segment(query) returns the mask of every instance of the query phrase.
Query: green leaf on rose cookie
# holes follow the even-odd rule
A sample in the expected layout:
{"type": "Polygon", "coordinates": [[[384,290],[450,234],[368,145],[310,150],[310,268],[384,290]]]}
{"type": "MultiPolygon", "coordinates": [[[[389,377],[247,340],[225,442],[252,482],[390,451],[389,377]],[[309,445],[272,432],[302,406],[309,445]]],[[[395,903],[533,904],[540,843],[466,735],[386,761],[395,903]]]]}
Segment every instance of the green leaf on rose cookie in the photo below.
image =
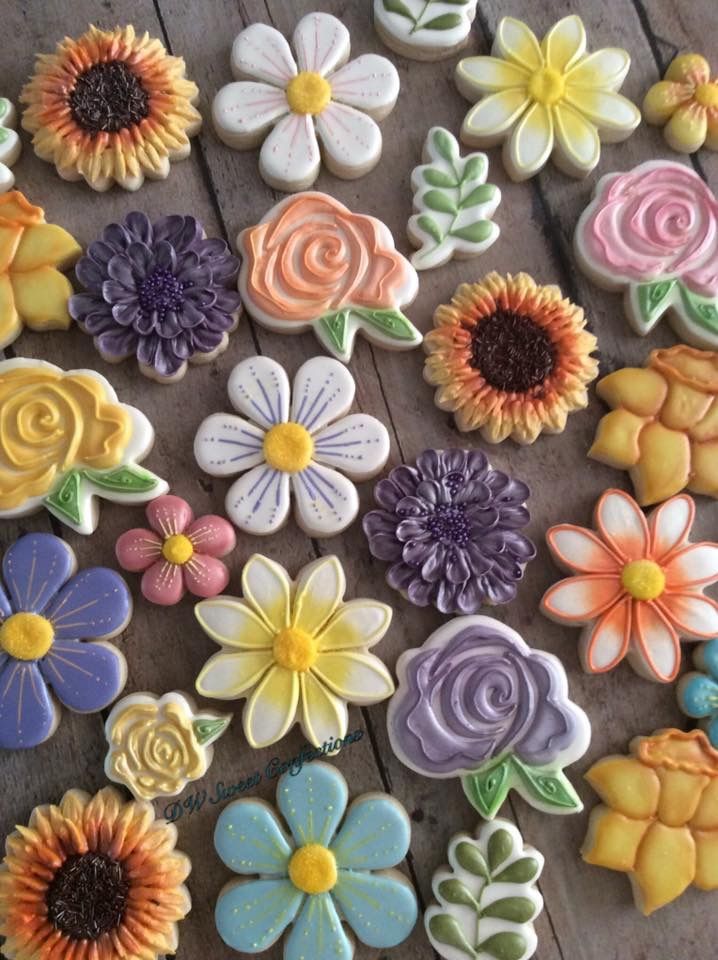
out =
{"type": "Polygon", "coordinates": [[[339,354],[345,354],[347,345],[349,317],[349,310],[345,309],[323,315],[317,322],[320,336],[326,343],[330,350],[339,354]]]}
{"type": "Polygon", "coordinates": [[[638,284],[635,292],[641,323],[648,333],[670,303],[670,296],[677,281],[673,280],[661,280],[638,284]]]}
{"type": "Polygon", "coordinates": [[[517,757],[513,755],[512,760],[514,768],[518,773],[530,798],[534,799],[539,807],[543,806],[559,808],[563,810],[571,810],[580,811],[583,805],[575,790],[562,771],[546,771],[521,762],[517,757]]]}
{"type": "Polygon", "coordinates": [[[158,478],[149,471],[130,463],[109,471],[102,471],[87,469],[83,471],[83,475],[101,490],[115,493],[142,494],[151,492],[158,485],[158,478]]]}
{"type": "Polygon", "coordinates": [[[412,341],[419,343],[422,338],[420,333],[400,310],[393,308],[381,309],[359,308],[352,308],[352,312],[360,318],[367,329],[377,331],[389,339],[400,341],[412,341]]]}
{"type": "Polygon", "coordinates": [[[511,757],[507,756],[485,769],[462,777],[462,783],[466,796],[478,812],[486,819],[492,819],[496,814],[506,798],[510,783],[511,757]]]}
{"type": "Polygon", "coordinates": [[[45,507],[61,521],[73,525],[80,525],[82,521],[81,504],[81,491],[83,482],[82,473],[76,470],[72,470],[64,475],[60,483],[44,500],[45,507]]]}
{"type": "Polygon", "coordinates": [[[690,318],[700,326],[714,334],[718,333],[718,298],[704,298],[688,289],[684,284],[680,284],[680,292],[684,307],[690,318]]]}

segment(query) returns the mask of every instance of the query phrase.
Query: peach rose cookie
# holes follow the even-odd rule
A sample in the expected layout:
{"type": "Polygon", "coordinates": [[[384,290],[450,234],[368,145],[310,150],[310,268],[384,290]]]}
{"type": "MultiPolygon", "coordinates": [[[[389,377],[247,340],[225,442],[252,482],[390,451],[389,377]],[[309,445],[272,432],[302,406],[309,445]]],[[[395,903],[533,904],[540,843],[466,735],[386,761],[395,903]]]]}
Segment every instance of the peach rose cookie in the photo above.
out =
{"type": "Polygon", "coordinates": [[[682,153],[694,153],[704,145],[710,150],[718,150],[718,76],[711,77],[710,65],[702,55],[695,53],[685,53],[675,58],[668,67],[663,80],[651,86],[646,95],[643,104],[643,116],[647,123],[663,127],[664,138],[671,148],[682,153]]]}
{"type": "Polygon", "coordinates": [[[145,33],[138,36],[131,25],[106,31],[93,26],[76,40],[68,37],[58,43],[54,53],[38,55],[34,74],[19,97],[25,105],[21,126],[33,135],[33,145],[38,158],[54,164],[61,178],[72,181],[84,180],[94,190],[105,191],[115,183],[128,190],[138,190],[145,178],[164,179],[169,175],[171,162],[187,158],[190,152],[189,138],[198,133],[203,119],[194,105],[200,97],[197,86],[186,78],[184,59],[169,55],[161,42],[145,33]]]}
{"type": "Polygon", "coordinates": [[[625,367],[600,379],[596,392],[612,409],[599,422],[588,456],[615,468],[628,471],[639,503],[644,506],[662,501],[685,489],[718,499],[718,353],[678,345],[668,349],[652,351],[644,368],[625,367]]]}
{"type": "Polygon", "coordinates": [[[510,17],[503,17],[498,25],[491,56],[476,56],[462,59],[457,66],[455,77],[459,92],[475,105],[466,116],[461,129],[461,139],[470,146],[484,148],[504,142],[503,161],[509,176],[517,182],[537,174],[551,157],[558,168],[570,176],[585,177],[599,163],[601,142],[615,142],[627,139],[640,122],[640,111],[631,101],[617,93],[630,67],[630,55],[622,48],[606,48],[587,54],[585,28],[579,16],[570,15],[557,22],[539,42],[531,29],[523,22],[510,17]]]}
{"type": "Polygon", "coordinates": [[[421,61],[433,61],[448,58],[467,45],[477,8],[477,0],[373,0],[374,25],[379,36],[388,47],[402,56],[421,61]]]}
{"type": "Polygon", "coordinates": [[[439,306],[434,315],[434,328],[423,340],[427,357],[424,368],[424,379],[435,388],[435,402],[439,409],[453,413],[459,431],[479,430],[484,441],[495,444],[509,438],[521,444],[533,443],[541,432],[562,433],[568,414],[588,406],[587,388],[597,375],[599,362],[590,355],[597,349],[597,340],[587,329],[583,310],[564,297],[557,285],[540,286],[527,274],[501,276],[493,271],[478,283],[459,285],[450,303],[439,306]]]}
{"type": "Polygon", "coordinates": [[[681,660],[680,638],[707,639],[718,634],[718,603],[702,594],[706,587],[718,582],[718,542],[691,543],[688,539],[695,514],[694,501],[685,494],[674,497],[653,511],[647,521],[637,503],[624,491],[608,490],[598,500],[595,511],[595,531],[570,524],[560,524],[549,529],[546,541],[557,563],[573,575],[549,588],[542,600],[542,611],[550,618],[569,625],[584,625],[579,647],[583,666],[588,673],[602,673],[615,668],[625,656],[639,675],[666,684],[677,677],[681,660]]]}
{"type": "Polygon", "coordinates": [[[692,885],[701,890],[718,890],[718,751],[711,748],[705,733],[697,730],[686,732],[666,728],[646,737],[637,737],[631,742],[628,755],[607,756],[595,763],[585,776],[603,802],[591,811],[588,830],[581,853],[587,863],[626,873],[630,879],[637,908],[646,915],[675,900],[692,885]]]}
{"type": "Polygon", "coordinates": [[[262,144],[258,166],[263,180],[276,189],[294,192],[310,188],[320,172],[320,141],[324,162],[331,172],[344,179],[355,179],[369,172],[380,160],[383,138],[376,122],[391,113],[398,96],[400,84],[397,70],[387,58],[369,52],[348,63],[351,35],[340,20],[326,13],[312,12],[300,19],[291,38],[296,59],[286,39],[277,29],[261,23],[252,24],[237,35],[232,48],[231,69],[236,81],[223,87],[215,97],[212,110],[215,129],[221,140],[236,150],[252,149],[262,144]]]}
{"type": "Polygon", "coordinates": [[[65,371],[43,360],[14,359],[0,361],[0,519],[10,519],[32,514],[44,507],[59,520],[81,534],[92,534],[98,523],[97,496],[126,505],[143,503],[168,491],[167,482],[137,464],[150,452],[154,439],[154,430],[145,415],[134,407],[119,402],[112,386],[102,375],[90,370],[65,371]]]}
{"type": "Polygon", "coordinates": [[[686,165],[665,160],[653,160],[641,164],[629,172],[608,174],[599,181],[592,200],[579,219],[574,237],[574,247],[579,267],[598,285],[609,290],[624,291],[624,307],[630,326],[641,336],[648,334],[665,314],[680,338],[695,347],[718,349],[718,198],[703,180],[686,165]]]}
{"type": "Polygon", "coordinates": [[[17,161],[21,153],[22,145],[19,137],[15,129],[16,125],[16,110],[11,101],[4,97],[0,97],[0,194],[10,190],[14,184],[14,175],[10,169],[17,161]]]}
{"type": "Polygon", "coordinates": [[[150,693],[135,693],[124,697],[115,704],[105,723],[105,734],[109,747],[104,766],[106,776],[112,781],[123,784],[139,801],[179,795],[189,783],[204,776],[212,762],[213,744],[225,731],[231,719],[231,714],[220,714],[207,710],[198,711],[192,699],[182,692],[173,691],[160,697],[150,693]]]}
{"type": "Polygon", "coordinates": [[[238,285],[245,307],[260,324],[278,333],[299,334],[311,328],[326,350],[345,363],[351,359],[356,334],[360,331],[374,344],[387,349],[409,350],[421,343],[422,336],[400,309],[414,301],[418,291],[418,276],[412,264],[396,250],[390,230],[375,217],[353,213],[340,202],[323,193],[309,192],[285,199],[273,207],[256,226],[241,231],[237,243],[242,262],[238,285]]]}

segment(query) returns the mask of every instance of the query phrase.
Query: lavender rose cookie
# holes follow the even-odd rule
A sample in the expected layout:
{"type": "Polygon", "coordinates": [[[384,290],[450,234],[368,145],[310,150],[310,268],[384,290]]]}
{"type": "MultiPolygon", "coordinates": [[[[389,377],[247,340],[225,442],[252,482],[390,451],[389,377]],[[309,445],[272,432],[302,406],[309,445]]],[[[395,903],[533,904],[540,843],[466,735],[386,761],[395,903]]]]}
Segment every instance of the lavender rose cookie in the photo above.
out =
{"type": "Polygon", "coordinates": [[[221,238],[206,239],[202,225],[192,216],[173,215],[161,217],[153,224],[145,214],[132,211],[123,222],[107,225],[101,239],[91,244],[76,266],[76,276],[87,291],[70,297],[69,312],[83,330],[94,338],[95,346],[105,361],[115,364],[135,354],[141,373],[161,383],[175,382],[183,377],[189,364],[208,363],[227,348],[229,333],[236,328],[242,304],[236,288],[239,262],[221,238]]]}
{"type": "Polygon", "coordinates": [[[368,512],[362,522],[372,556],[391,563],[386,575],[388,584],[417,606],[433,605],[443,613],[476,614],[483,604],[503,604],[514,599],[527,562],[535,557],[536,547],[520,530],[529,522],[529,512],[525,505],[530,489],[522,482],[492,468],[481,451],[428,449],[418,457],[414,466],[400,465],[376,485],[373,496],[381,509],[368,512]]]}
{"type": "Polygon", "coordinates": [[[461,777],[466,797],[484,818],[493,819],[512,787],[531,805],[548,813],[564,814],[579,812],[583,804],[561,769],[583,756],[590,742],[590,726],[586,714],[569,699],[566,675],[562,664],[553,654],[532,650],[516,632],[494,619],[483,616],[457,617],[434,632],[420,648],[404,652],[397,663],[399,685],[388,709],[388,731],[394,752],[404,764],[419,773],[432,778],[461,777]]]}

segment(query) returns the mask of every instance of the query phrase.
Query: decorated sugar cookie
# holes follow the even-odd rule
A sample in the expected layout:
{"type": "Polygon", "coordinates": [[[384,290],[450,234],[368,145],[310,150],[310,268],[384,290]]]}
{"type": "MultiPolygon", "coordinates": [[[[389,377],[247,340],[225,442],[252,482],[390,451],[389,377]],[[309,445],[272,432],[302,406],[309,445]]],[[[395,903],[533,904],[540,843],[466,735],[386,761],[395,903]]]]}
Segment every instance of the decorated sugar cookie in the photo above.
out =
{"type": "Polygon", "coordinates": [[[583,310],[562,295],[557,285],[540,286],[527,274],[501,276],[493,271],[478,283],[459,285],[450,303],[439,306],[434,315],[434,329],[425,335],[424,346],[427,355],[423,378],[435,388],[435,403],[439,409],[453,413],[457,428],[463,432],[479,430],[483,440],[494,444],[509,438],[521,444],[533,443],[542,432],[553,434],[563,432],[568,414],[588,406],[587,387],[598,374],[598,361],[591,355],[597,348],[597,338],[587,330],[583,310]]]}
{"type": "Polygon", "coordinates": [[[141,592],[149,602],[167,606],[178,603],[187,591],[198,597],[211,597],[221,593],[229,582],[229,571],[220,558],[230,553],[236,547],[236,536],[232,525],[224,518],[214,515],[208,515],[195,519],[190,505],[181,498],[166,494],[150,502],[145,511],[151,529],[134,528],[123,533],[116,542],[115,550],[118,563],[125,570],[142,573],[141,592]]]}
{"type": "Polygon", "coordinates": [[[206,710],[198,711],[194,703],[186,694],[174,691],[159,697],[149,693],[135,693],[124,697],[115,704],[105,723],[105,733],[109,746],[104,766],[108,779],[126,786],[138,800],[152,800],[158,797],[176,796],[184,790],[188,783],[204,776],[212,762],[213,744],[225,731],[232,716],[206,710]]]}
{"type": "Polygon", "coordinates": [[[113,223],[104,229],[101,239],[92,243],[75,268],[77,276],[86,292],[70,296],[69,311],[82,329],[93,337],[97,350],[106,362],[116,363],[134,355],[142,373],[161,383],[175,382],[183,377],[189,364],[208,363],[227,349],[229,334],[236,328],[242,305],[235,286],[240,262],[221,238],[207,239],[201,224],[193,216],[169,215],[152,223],[144,213],[130,212],[122,223],[113,223]]]}
{"type": "Polygon", "coordinates": [[[674,497],[652,512],[648,520],[630,495],[619,490],[608,490],[598,499],[595,510],[595,531],[565,523],[550,528],[546,539],[556,563],[573,575],[549,588],[542,600],[542,611],[553,620],[573,626],[583,625],[580,646],[582,665],[588,673],[603,673],[616,667],[625,656],[639,675],[660,682],[672,682],[678,673],[681,659],[680,638],[697,639],[718,635],[718,603],[702,594],[705,588],[718,581],[718,543],[692,543],[688,540],[695,513],[694,501],[685,494],[674,497]]]}
{"type": "Polygon", "coordinates": [[[19,137],[15,130],[17,117],[14,105],[6,97],[0,97],[0,195],[12,188],[15,181],[13,173],[10,169],[17,161],[21,153],[22,145],[19,137]]]}
{"type": "Polygon", "coordinates": [[[388,47],[403,56],[422,61],[432,61],[447,58],[466,46],[476,12],[477,0],[374,0],[374,23],[378,34],[388,47]]]}
{"type": "Polygon", "coordinates": [[[82,713],[94,713],[105,708],[121,693],[126,681],[126,660],[115,646],[105,641],[121,632],[130,620],[132,609],[131,596],[120,574],[98,566],[78,572],[74,552],[63,540],[51,534],[35,533],[23,535],[11,545],[4,555],[2,569],[4,588],[0,585],[0,749],[32,748],[50,738],[60,721],[60,711],[49,691],[68,709],[82,713]]]}
{"type": "Polygon", "coordinates": [[[189,138],[198,133],[202,120],[195,106],[200,96],[196,85],[186,78],[184,59],[169,55],[161,42],[145,33],[137,36],[132,25],[105,31],[94,26],[77,39],[66,37],[57,44],[54,54],[38,54],[34,75],[22,91],[20,99],[25,106],[21,126],[33,135],[34,152],[43,160],[54,164],[61,178],[72,181],[83,180],[96,191],[105,191],[115,183],[130,191],[138,190],[145,178],[162,180],[170,174],[170,163],[187,158],[190,152],[189,138]]]}
{"type": "Polygon", "coordinates": [[[238,34],[232,47],[231,68],[236,81],[223,87],[215,96],[212,112],[216,134],[229,146],[238,150],[252,149],[262,144],[259,160],[260,175],[273,188],[291,192],[309,189],[319,174],[321,158],[332,173],[344,179],[355,179],[369,172],[380,160],[383,139],[377,123],[391,112],[398,96],[400,84],[397,70],[387,58],[369,52],[348,63],[350,52],[350,34],[340,20],[326,13],[312,12],[300,19],[292,38],[293,53],[281,32],[267,25],[255,22],[238,34]]]}
{"type": "Polygon", "coordinates": [[[709,149],[718,150],[718,76],[711,77],[710,65],[702,55],[694,53],[681,54],[673,60],[665,73],[664,80],[654,84],[648,91],[643,102],[643,116],[647,123],[663,127],[664,137],[671,148],[682,153],[694,153],[704,145],[709,149]]]}
{"type": "Polygon", "coordinates": [[[515,960],[527,960],[535,954],[538,943],[533,923],[543,908],[543,899],[537,888],[537,882],[544,865],[544,857],[534,848],[525,844],[519,830],[507,820],[497,819],[479,826],[475,838],[467,834],[455,835],[450,842],[448,850],[449,866],[435,872],[432,883],[434,896],[440,903],[429,906],[424,917],[426,933],[434,949],[444,960],[465,960],[469,958],[511,958],[515,960]]]}
{"type": "Polygon", "coordinates": [[[628,874],[637,907],[645,916],[673,901],[692,885],[702,890],[718,889],[718,752],[712,749],[703,731],[685,732],[667,728],[647,737],[637,737],[630,743],[630,756],[616,755],[604,757],[587,770],[586,778],[603,802],[591,811],[588,830],[581,852],[585,862],[628,874]]]}
{"type": "Polygon", "coordinates": [[[272,534],[288,520],[292,495],[297,523],[312,536],[329,537],[346,529],[356,518],[360,504],[354,481],[369,479],[382,469],[388,457],[390,444],[386,428],[375,417],[361,413],[346,415],[353,402],[355,387],[353,378],[345,366],[332,358],[316,357],[305,362],[296,373],[291,391],[284,367],[268,357],[256,356],[238,363],[229,378],[228,391],[231,404],[239,414],[214,414],[203,421],[195,437],[194,452],[199,467],[213,476],[240,476],[231,486],[224,501],[228,515],[241,530],[256,535],[272,534]]]}
{"type": "Polygon", "coordinates": [[[175,825],[155,819],[151,804],[126,800],[111,786],[91,796],[78,788],[67,791],[58,805],[44,804],[33,809],[27,826],[18,827],[6,840],[6,854],[0,866],[0,935],[4,936],[3,953],[10,960],[47,960],[49,943],[56,957],[77,960],[117,960],[134,955],[153,960],[178,951],[178,923],[190,912],[191,898],[184,883],[191,870],[190,858],[176,849],[177,833],[175,825]]]}
{"type": "Polygon", "coordinates": [[[239,287],[246,308],[258,322],[277,333],[296,334],[312,329],[326,350],[345,363],[351,359],[356,334],[360,331],[374,344],[387,349],[406,350],[416,347],[423,340],[420,333],[400,310],[414,300],[418,291],[418,273],[396,249],[389,228],[374,217],[353,213],[340,202],[323,193],[311,192],[284,199],[269,211],[258,225],[241,231],[237,243],[242,260],[239,287]]]}
{"type": "Polygon", "coordinates": [[[13,518],[28,515],[44,507],[58,519],[81,534],[90,534],[96,529],[99,516],[97,497],[128,504],[142,503],[168,491],[166,481],[136,464],[150,452],[155,432],[144,414],[134,407],[118,402],[114,389],[104,377],[92,370],[65,371],[42,360],[14,359],[0,362],[0,404],[3,414],[0,424],[0,518],[13,518]]]}
{"type": "Polygon", "coordinates": [[[523,22],[510,17],[503,17],[498,25],[491,56],[476,56],[462,59],[457,66],[455,77],[459,92],[475,105],[465,117],[460,136],[467,145],[483,148],[504,142],[503,161],[509,176],[517,182],[537,174],[550,158],[567,175],[584,178],[599,163],[601,142],[615,142],[625,140],[640,123],[641,113],[632,102],[616,92],[621,86],[630,66],[630,56],[626,50],[614,47],[587,53],[587,38],[582,20],[574,14],[556,22],[540,43],[531,29],[523,22]]]}
{"type": "Polygon", "coordinates": [[[237,800],[222,810],[216,824],[214,838],[216,850],[226,866],[240,876],[221,890],[214,913],[218,931],[225,944],[242,953],[263,953],[284,936],[283,960],[352,960],[355,952],[354,937],[368,947],[385,950],[403,942],[415,926],[418,913],[416,896],[410,882],[394,868],[408,853],[411,832],[410,821],[402,805],[385,793],[359,795],[347,808],[348,788],[343,775],[327,763],[315,762],[304,766],[297,775],[284,774],[277,783],[276,810],[264,802],[250,798],[237,800]]]}
{"type": "Polygon", "coordinates": [[[718,750],[718,638],[713,638],[708,642],[699,646],[694,655],[695,670],[684,675],[678,685],[678,700],[681,710],[688,716],[699,720],[706,732],[712,747],[718,750]]]}
{"type": "Polygon", "coordinates": [[[395,686],[384,663],[369,650],[385,636],[393,614],[389,606],[370,599],[344,601],[345,577],[341,563],[336,556],[324,557],[304,567],[294,582],[281,565],[257,553],[248,560],[242,572],[242,599],[228,596],[202,601],[194,609],[202,629],[223,648],[206,662],[197,679],[196,687],[201,696],[225,700],[246,699],[242,722],[249,746],[261,748],[279,741],[297,721],[306,739],[316,747],[345,737],[348,727],[347,704],[371,705],[392,695],[395,686]]]}
{"type": "Polygon", "coordinates": [[[583,804],[562,770],[585,754],[590,740],[590,725],[586,714],[569,699],[566,675],[560,659],[548,653],[531,649],[516,632],[495,619],[480,615],[454,618],[435,631],[420,648],[404,651],[397,663],[399,686],[388,707],[388,730],[392,748],[402,762],[421,775],[434,778],[460,778],[468,800],[485,819],[493,819],[513,788],[530,804],[545,813],[564,814],[579,812],[583,804]]]}
{"type": "Polygon", "coordinates": [[[612,409],[599,423],[589,456],[614,468],[628,471],[639,503],[644,506],[662,501],[686,488],[695,493],[718,498],[718,353],[703,351],[678,344],[670,349],[652,351],[644,368],[624,367],[601,379],[597,385],[597,393],[612,409]]]}
{"type": "Polygon", "coordinates": [[[492,468],[483,452],[456,449],[444,450],[425,450],[412,465],[402,464],[377,483],[373,494],[379,508],[364,515],[363,526],[372,556],[391,563],[386,575],[387,583],[417,606],[433,605],[445,614],[476,614],[483,604],[507,603],[514,599],[527,562],[536,556],[534,544],[521,531],[530,519],[525,503],[530,491],[526,484],[492,468]]]}
{"type": "Polygon", "coordinates": [[[640,336],[648,334],[665,314],[680,338],[695,347],[718,348],[718,199],[704,181],[686,165],[665,160],[652,160],[639,165],[629,172],[609,174],[599,180],[593,199],[579,219],[574,237],[574,247],[579,266],[597,284],[609,290],[624,290],[624,306],[629,323],[640,336]]]}
{"type": "Polygon", "coordinates": [[[0,188],[0,233],[3,238],[3,254],[0,260],[0,283],[3,293],[0,299],[0,350],[15,341],[25,326],[37,331],[67,330],[71,323],[67,302],[72,292],[72,284],[61,271],[69,269],[81,255],[81,247],[69,233],[59,226],[46,223],[43,209],[31,204],[20,191],[3,192],[0,188]]]}
{"type": "Polygon", "coordinates": [[[462,158],[457,141],[450,132],[440,127],[434,127],[428,133],[424,147],[423,164],[414,168],[411,178],[416,213],[408,221],[408,235],[413,245],[420,248],[411,258],[412,265],[418,270],[441,266],[453,257],[467,259],[480,255],[499,237],[500,229],[491,219],[501,200],[501,193],[498,187],[485,183],[488,172],[488,159],[484,153],[475,153],[462,158]]]}

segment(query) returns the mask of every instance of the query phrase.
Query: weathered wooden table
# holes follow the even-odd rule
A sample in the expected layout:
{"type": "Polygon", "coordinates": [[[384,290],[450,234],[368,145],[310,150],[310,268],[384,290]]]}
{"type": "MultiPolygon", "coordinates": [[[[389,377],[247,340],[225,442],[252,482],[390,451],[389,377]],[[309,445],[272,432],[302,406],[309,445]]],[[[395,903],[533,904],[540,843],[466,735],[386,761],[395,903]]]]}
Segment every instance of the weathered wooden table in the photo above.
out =
{"type": "MultiPolygon", "coordinates": [[[[173,167],[168,181],[146,184],[136,196],[116,188],[104,196],[58,179],[53,168],[35,158],[28,143],[16,171],[17,186],[86,245],[105,225],[138,208],[153,217],[172,212],[189,212],[203,220],[208,234],[234,240],[240,228],[255,223],[279,197],[259,179],[256,152],[235,153],[218,142],[209,120],[212,97],[230,79],[229,54],[233,35],[253,21],[269,22],[290,35],[297,18],[317,7],[340,16],[351,31],[353,55],[372,50],[390,55],[400,71],[402,88],[398,106],[382,126],[386,145],[380,165],[364,179],[345,183],[323,172],[316,185],[356,209],[385,219],[406,253],[405,225],[412,208],[409,178],[429,126],[440,123],[457,132],[467,107],[452,83],[455,58],[430,65],[403,59],[384,50],[371,24],[370,0],[76,0],[52,3],[4,1],[0,93],[15,100],[38,51],[50,51],[63,35],[80,35],[90,21],[106,27],[128,22],[163,39],[172,52],[186,58],[189,76],[199,83],[205,126],[187,161],[173,167]]],[[[648,684],[625,666],[600,679],[582,674],[576,652],[577,633],[552,624],[537,613],[540,596],[557,575],[542,541],[547,525],[562,520],[588,524],[595,499],[609,485],[626,485],[626,476],[585,459],[603,405],[593,394],[588,411],[571,416],[566,431],[523,449],[508,441],[489,452],[495,467],[511,470],[531,484],[532,535],[540,547],[514,603],[495,612],[534,645],[558,654],[566,665],[573,697],[590,714],[594,736],[589,753],[569,771],[589,810],[597,800],[580,776],[590,763],[608,752],[623,752],[631,736],[683,723],[672,686],[648,684]]],[[[626,143],[603,147],[599,169],[585,182],[568,179],[549,165],[539,177],[520,185],[509,182],[493,149],[489,179],[501,186],[500,240],[480,259],[422,274],[420,296],[409,311],[413,322],[426,331],[436,304],[449,298],[459,281],[477,279],[489,270],[530,272],[539,282],[557,283],[584,308],[599,339],[602,372],[642,360],[651,348],[675,342],[666,324],[645,341],[629,333],[618,296],[601,292],[578,273],[570,250],[573,227],[599,175],[660,155],[675,159],[657,130],[642,125],[626,143]]],[[[578,854],[588,815],[545,816],[515,798],[503,810],[548,858],[540,886],[547,905],[538,923],[540,960],[681,960],[690,954],[714,957],[718,935],[717,896],[692,890],[648,920],[633,908],[627,877],[583,864],[578,854]]],[[[140,376],[133,362],[112,368],[102,362],[83,333],[24,334],[7,354],[46,358],[66,368],[94,367],[110,378],[121,398],[142,408],[154,422],[158,440],[147,463],[201,512],[222,511],[226,483],[203,476],[192,459],[192,440],[202,417],[227,407],[226,380],[235,362],[254,353],[269,354],[293,370],[319,350],[312,334],[283,339],[244,319],[217,363],[192,369],[180,384],[162,388],[140,376]]],[[[498,19],[506,12],[528,21],[539,34],[570,11],[582,14],[592,47],[624,45],[634,58],[623,92],[638,103],[678,50],[701,50],[718,66],[718,51],[710,0],[544,0],[482,1],[468,51],[487,52],[498,19]]],[[[355,793],[387,789],[407,806],[414,827],[408,869],[424,906],[431,898],[431,878],[453,833],[475,828],[477,817],[464,798],[459,781],[432,781],[413,774],[393,757],[386,734],[385,705],[351,712],[351,726],[367,733],[335,760],[355,793]]],[[[350,365],[358,383],[357,406],[386,422],[392,437],[391,465],[411,459],[427,446],[478,445],[475,436],[459,434],[432,402],[432,390],[422,381],[422,353],[398,354],[372,349],[362,340],[350,365]]],[[[0,754],[0,836],[40,803],[56,800],[72,785],[93,791],[105,784],[103,718],[65,713],[52,740],[32,751],[0,754]]],[[[348,595],[379,598],[395,606],[394,624],[378,651],[392,665],[402,650],[419,644],[443,620],[435,611],[412,608],[385,585],[383,564],[372,562],[359,523],[333,541],[313,542],[292,523],[268,541],[241,536],[233,557],[230,590],[238,588],[241,565],[253,551],[263,551],[295,571],[318,554],[337,553],[347,569],[348,595]]],[[[169,610],[149,605],[139,597],[137,576],[129,576],[137,609],[120,642],[129,663],[128,691],[193,690],[195,677],[214,647],[195,622],[190,598],[169,610]]],[[[188,960],[237,956],[220,942],[212,920],[215,896],[229,876],[212,849],[212,829],[221,805],[210,802],[179,820],[180,847],[192,857],[192,915],[182,924],[178,957],[188,960]]],[[[297,729],[274,749],[256,752],[246,746],[238,717],[216,747],[214,765],[197,788],[216,798],[219,781],[227,787],[264,769],[273,756],[293,757],[303,741],[297,729]]],[[[118,533],[143,521],[143,512],[104,504],[98,533],[88,539],[63,531],[83,564],[115,564],[113,546],[118,533]]],[[[425,960],[433,955],[420,924],[410,939],[390,954],[396,960],[425,960]]],[[[0,525],[3,549],[23,531],[53,529],[46,514],[0,525]]],[[[718,189],[718,155],[703,151],[690,163],[718,189]]],[[[716,539],[716,505],[700,500],[698,533],[716,539]]],[[[272,800],[274,783],[264,776],[255,794],[272,800]]],[[[363,485],[363,508],[371,502],[371,484],[363,485]]],[[[359,947],[357,958],[379,957],[375,951],[359,947]]]]}

